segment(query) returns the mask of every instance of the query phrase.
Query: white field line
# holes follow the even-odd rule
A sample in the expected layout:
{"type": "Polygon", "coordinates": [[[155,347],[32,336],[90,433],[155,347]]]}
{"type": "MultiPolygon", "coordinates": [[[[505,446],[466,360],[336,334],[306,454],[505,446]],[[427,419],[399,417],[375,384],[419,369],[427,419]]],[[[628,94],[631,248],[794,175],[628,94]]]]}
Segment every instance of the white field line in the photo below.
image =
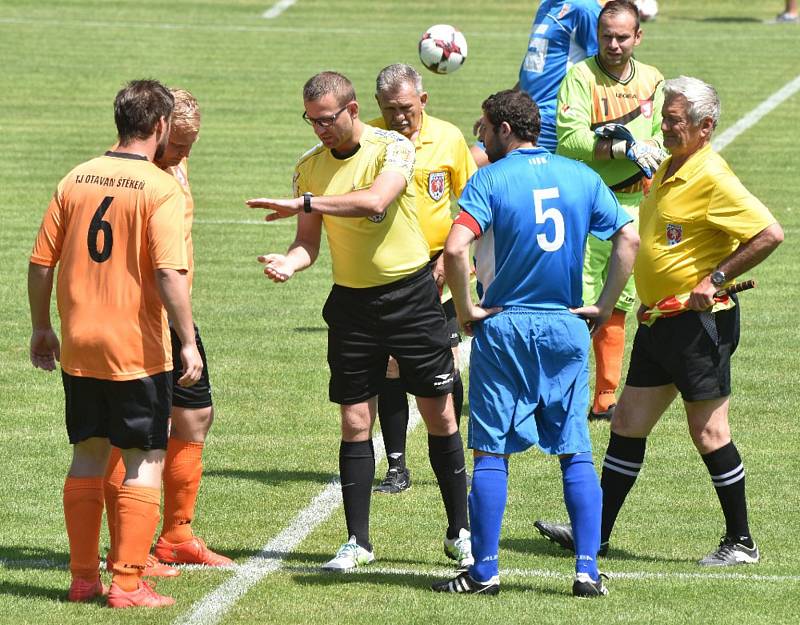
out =
{"type": "Polygon", "coordinates": [[[267,10],[262,14],[262,18],[267,19],[274,19],[281,15],[285,11],[289,8],[296,3],[296,0],[278,0],[271,8],[267,10]]]}
{"type": "MultiPolygon", "coordinates": [[[[293,551],[318,525],[327,520],[342,503],[340,483],[338,479],[329,483],[319,495],[293,519],[292,523],[263,547],[260,552],[235,569],[235,574],[224,582],[215,590],[193,605],[191,611],[186,615],[177,619],[174,623],[182,625],[208,625],[218,622],[231,607],[253,586],[266,576],[281,568],[285,557],[293,551]]],[[[414,401],[410,401],[408,432],[413,431],[422,419],[414,401]]],[[[376,465],[383,460],[385,453],[382,435],[378,435],[373,438],[375,450],[375,459],[376,465]]],[[[469,362],[470,344],[466,340],[460,349],[461,363],[469,362]]]]}
{"type": "Polygon", "coordinates": [[[800,90],[800,75],[774,93],[718,136],[712,140],[712,146],[714,150],[721,151],[737,138],[741,134],[753,126],[782,103],[800,90]]]}
{"type": "MultiPolygon", "coordinates": [[[[84,29],[88,28],[105,29],[122,29],[127,30],[136,29],[178,31],[278,33],[297,34],[344,35],[365,35],[365,28],[341,28],[302,26],[297,27],[268,25],[252,26],[231,24],[138,22],[104,20],[48,19],[0,17],[0,25],[21,25],[84,29]]],[[[766,29],[762,32],[736,35],[741,41],[777,40],[785,40],[791,44],[795,41],[790,28],[785,30],[786,36],[781,37],[775,29],[766,29]]],[[[476,30],[469,33],[469,37],[477,39],[508,39],[510,33],[506,30],[476,30]]],[[[692,34],[648,35],[648,40],[671,41],[693,40],[697,37],[692,34]]],[[[375,30],[375,37],[384,36],[381,30],[375,30]]],[[[521,36],[527,36],[527,29],[521,36]]]]}

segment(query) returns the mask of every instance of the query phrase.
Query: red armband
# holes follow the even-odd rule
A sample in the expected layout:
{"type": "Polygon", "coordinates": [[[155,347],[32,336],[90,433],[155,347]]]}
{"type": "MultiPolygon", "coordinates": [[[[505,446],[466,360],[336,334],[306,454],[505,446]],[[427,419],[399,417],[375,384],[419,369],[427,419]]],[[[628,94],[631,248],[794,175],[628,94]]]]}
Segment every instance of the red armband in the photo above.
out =
{"type": "Polygon", "coordinates": [[[454,220],[454,223],[461,225],[472,231],[476,238],[480,237],[482,233],[481,228],[477,221],[468,212],[461,210],[454,220]]]}

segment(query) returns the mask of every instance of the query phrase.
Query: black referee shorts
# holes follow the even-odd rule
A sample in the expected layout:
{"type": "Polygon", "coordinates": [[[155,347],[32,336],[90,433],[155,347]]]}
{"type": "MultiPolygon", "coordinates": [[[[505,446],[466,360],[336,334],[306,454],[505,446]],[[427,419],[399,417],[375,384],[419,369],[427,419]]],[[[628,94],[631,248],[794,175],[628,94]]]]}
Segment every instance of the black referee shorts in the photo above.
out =
{"type": "Polygon", "coordinates": [[[427,266],[413,274],[391,284],[359,289],[334,285],[323,309],[323,317],[328,325],[328,361],[331,373],[329,395],[332,402],[348,405],[364,401],[378,394],[384,382],[388,357],[393,356],[398,362],[401,378],[407,391],[415,396],[432,397],[446,395],[452,391],[454,366],[445,316],[435,283],[427,266]]]}
{"type": "Polygon", "coordinates": [[[731,377],[730,360],[738,345],[740,332],[740,310],[738,305],[732,309],[721,311],[715,314],[687,311],[677,316],[657,319],[650,327],[640,323],[634,339],[626,384],[635,387],[649,387],[673,384],[677,387],[685,401],[699,401],[725,397],[731,394],[731,377]],[[707,315],[705,328],[701,314],[707,315]]]}
{"type": "Polygon", "coordinates": [[[166,449],[168,436],[168,421],[171,409],[172,395],[172,372],[168,371],[139,379],[123,381],[114,381],[69,375],[62,370],[62,378],[65,394],[66,425],[70,443],[76,444],[92,437],[108,438],[111,444],[122,449],[139,449],[143,450],[166,449]]]}
{"type": "Polygon", "coordinates": [[[183,387],[177,384],[184,372],[181,357],[181,342],[175,330],[170,326],[170,331],[172,344],[173,366],[173,396],[172,405],[190,409],[206,408],[212,405],[212,399],[207,360],[202,341],[196,324],[194,327],[196,344],[202,360],[203,368],[200,380],[191,387],[183,387]]]}

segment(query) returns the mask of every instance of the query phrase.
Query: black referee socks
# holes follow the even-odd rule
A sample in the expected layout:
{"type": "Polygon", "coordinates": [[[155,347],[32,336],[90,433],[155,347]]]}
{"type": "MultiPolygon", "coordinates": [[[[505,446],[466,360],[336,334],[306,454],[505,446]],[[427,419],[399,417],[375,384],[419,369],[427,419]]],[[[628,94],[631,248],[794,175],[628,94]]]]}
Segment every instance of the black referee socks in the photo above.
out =
{"type": "Polygon", "coordinates": [[[371,552],[373,547],[369,541],[369,522],[371,490],[375,471],[375,464],[373,444],[371,440],[360,442],[349,442],[341,441],[339,457],[339,463],[341,486],[348,536],[355,536],[359,546],[371,552]]]}
{"type": "Polygon", "coordinates": [[[646,438],[634,438],[618,435],[612,431],[604,459],[601,477],[601,486],[603,493],[601,539],[602,543],[608,542],[616,519],[627,495],[633,486],[641,469],[645,455],[646,443],[646,438]]]}
{"type": "Polygon", "coordinates": [[[462,439],[458,431],[448,436],[436,436],[428,434],[429,459],[439,485],[448,520],[447,538],[452,539],[458,537],[460,528],[469,529],[467,510],[466,481],[466,469],[462,439]]]}
{"type": "Polygon", "coordinates": [[[722,508],[726,523],[726,536],[736,539],[740,542],[746,543],[745,538],[750,539],[745,492],[745,473],[741,458],[732,440],[726,445],[712,452],[701,456],[709,472],[722,508]]]}

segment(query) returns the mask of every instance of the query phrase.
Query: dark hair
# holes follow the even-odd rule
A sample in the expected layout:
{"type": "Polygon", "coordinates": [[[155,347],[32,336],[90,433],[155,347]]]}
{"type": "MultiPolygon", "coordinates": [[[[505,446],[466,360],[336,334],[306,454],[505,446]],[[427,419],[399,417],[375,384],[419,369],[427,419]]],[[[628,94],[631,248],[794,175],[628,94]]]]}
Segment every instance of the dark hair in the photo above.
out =
{"type": "Polygon", "coordinates": [[[174,105],[174,97],[164,85],[154,80],[133,80],[117,93],[114,103],[114,114],[120,145],[124,146],[135,140],[145,140],[155,132],[156,125],[161,118],[170,119],[174,105]]]}
{"type": "Polygon", "coordinates": [[[614,16],[626,12],[632,15],[635,19],[635,29],[637,32],[640,28],[640,15],[637,5],[631,0],[610,0],[604,5],[599,14],[598,19],[598,25],[605,15],[614,16]]]}
{"type": "Polygon", "coordinates": [[[305,84],[303,90],[303,97],[304,101],[316,101],[328,94],[333,94],[336,98],[338,104],[343,105],[356,100],[356,95],[352,82],[342,74],[332,71],[324,71],[310,78],[305,84]]]}
{"type": "Polygon", "coordinates": [[[505,90],[489,96],[482,104],[482,108],[487,118],[495,130],[504,122],[508,123],[514,135],[519,139],[530,142],[535,144],[539,136],[541,124],[539,110],[536,104],[525,91],[505,90]]]}

